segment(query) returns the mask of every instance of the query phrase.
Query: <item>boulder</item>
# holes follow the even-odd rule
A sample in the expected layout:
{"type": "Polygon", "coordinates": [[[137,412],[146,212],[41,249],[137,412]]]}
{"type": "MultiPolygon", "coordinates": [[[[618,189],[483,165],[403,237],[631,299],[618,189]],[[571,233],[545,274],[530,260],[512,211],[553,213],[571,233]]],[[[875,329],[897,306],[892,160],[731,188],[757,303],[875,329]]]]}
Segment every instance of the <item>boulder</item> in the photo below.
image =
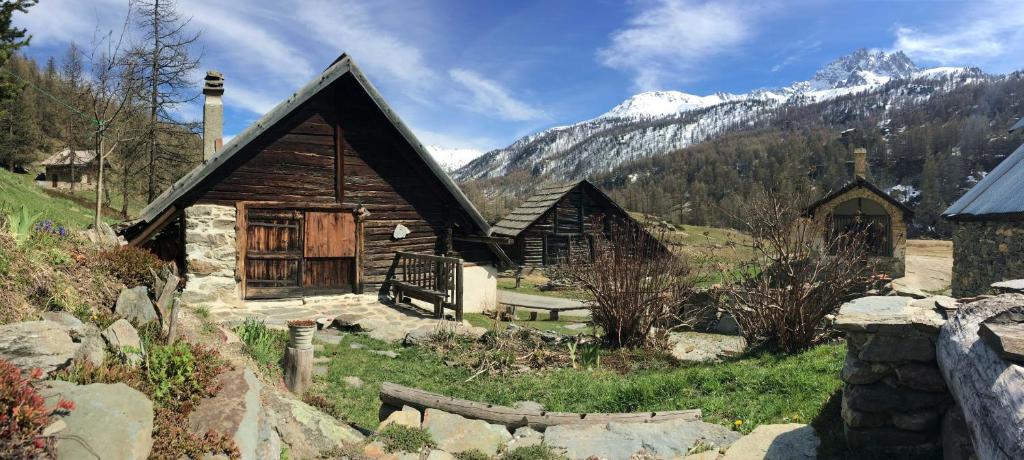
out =
{"type": "MultiPolygon", "coordinates": [[[[200,436],[211,430],[233,439],[243,460],[267,458],[263,455],[259,455],[261,444],[266,441],[266,433],[263,429],[266,417],[261,401],[260,393],[262,385],[251,369],[246,369],[222,373],[217,378],[220,389],[216,395],[201,400],[189,417],[187,429],[194,434],[200,436]]],[[[279,452],[271,454],[279,456],[279,452]]]]}
{"type": "Polygon", "coordinates": [[[419,410],[409,406],[404,406],[401,410],[395,411],[388,415],[378,426],[377,431],[379,432],[391,424],[395,424],[417,429],[421,428],[421,414],[419,410]]]}
{"type": "Polygon", "coordinates": [[[734,442],[720,460],[785,460],[816,459],[820,441],[813,427],[801,424],[775,424],[773,425],[760,425],[749,434],[734,442]]]}
{"type": "Polygon", "coordinates": [[[135,328],[126,320],[122,318],[116,321],[103,331],[101,335],[110,350],[116,354],[123,354],[129,364],[136,365],[142,362],[145,351],[141,340],[135,328]]]}
{"type": "Polygon", "coordinates": [[[432,437],[437,447],[442,450],[454,454],[476,449],[488,455],[493,456],[513,438],[505,427],[500,425],[493,425],[480,420],[473,420],[457,415],[430,408],[428,408],[424,415],[422,426],[432,437]]]}
{"type": "Polygon", "coordinates": [[[366,438],[353,428],[301,401],[289,398],[273,389],[268,388],[263,391],[267,417],[280,435],[282,442],[288,445],[291,458],[316,458],[342,445],[359,444],[366,438]]]}
{"type": "Polygon", "coordinates": [[[72,339],[69,327],[53,321],[43,320],[14,323],[0,326],[0,358],[8,361],[23,370],[30,370],[38,367],[46,374],[68,367],[72,362],[79,347],[72,339]]]}
{"type": "Polygon", "coordinates": [[[434,331],[430,328],[418,328],[410,331],[406,334],[401,343],[405,346],[421,346],[430,341],[434,334],[434,331]]]}
{"type": "Polygon", "coordinates": [[[159,321],[159,317],[148,294],[148,288],[144,286],[137,286],[131,289],[126,288],[121,291],[116,302],[114,311],[123,318],[136,325],[140,326],[153,321],[159,321]]]}
{"type": "Polygon", "coordinates": [[[91,324],[87,325],[71,313],[66,311],[49,311],[41,313],[43,319],[55,322],[69,329],[72,333],[72,338],[76,339],[81,336],[86,334],[89,329],[93,329],[96,327],[91,324]],[[87,326],[93,326],[91,328],[87,326]]]}
{"type": "Polygon", "coordinates": [[[718,449],[729,446],[740,437],[739,433],[730,430],[722,426],[696,421],[677,420],[657,423],[610,423],[602,425],[560,425],[551,427],[546,430],[544,437],[545,444],[564,449],[567,457],[571,459],[586,459],[592,456],[611,459],[627,459],[638,453],[656,458],[682,458],[698,443],[718,449]]]}
{"type": "Polygon", "coordinates": [[[106,357],[106,345],[103,339],[97,330],[85,336],[81,339],[79,347],[74,356],[74,361],[78,363],[88,363],[95,367],[99,367],[103,365],[106,357]]]}
{"type": "Polygon", "coordinates": [[[684,362],[716,362],[725,357],[734,356],[743,352],[746,346],[744,338],[739,336],[696,332],[673,332],[669,334],[670,353],[677,359],[684,362]]]}
{"type": "Polygon", "coordinates": [[[39,392],[45,398],[47,407],[54,407],[60,398],[74,402],[75,408],[65,415],[56,415],[66,426],[57,433],[56,458],[81,459],[147,459],[154,443],[151,436],[153,428],[153,404],[144,394],[121,383],[80,385],[62,381],[44,381],[39,386],[39,392]]]}

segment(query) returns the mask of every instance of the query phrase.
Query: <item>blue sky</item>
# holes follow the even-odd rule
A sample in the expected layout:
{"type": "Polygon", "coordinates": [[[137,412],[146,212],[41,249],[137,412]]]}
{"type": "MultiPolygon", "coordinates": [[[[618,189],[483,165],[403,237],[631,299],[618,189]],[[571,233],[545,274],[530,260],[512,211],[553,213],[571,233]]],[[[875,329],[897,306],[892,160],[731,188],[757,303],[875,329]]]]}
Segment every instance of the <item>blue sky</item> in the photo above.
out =
{"type": "MultiPolygon", "coordinates": [[[[504,146],[519,137],[544,128],[595,117],[638,91],[668,89],[700,94],[718,91],[740,92],[807,79],[819,67],[858,48],[903,49],[920,65],[973,65],[997,74],[1024,67],[1024,4],[1018,1],[700,1],[694,0],[578,1],[332,0],[177,0],[179,12],[193,18],[189,27],[202,32],[202,69],[217,69],[225,73],[226,135],[234,135],[312,78],[343,51],[350,53],[422,142],[453,148],[489,149],[504,146]]],[[[60,56],[71,39],[87,48],[96,30],[118,29],[127,9],[127,0],[45,0],[14,21],[35,36],[27,54],[42,60],[51,55],[60,56]]],[[[183,117],[196,117],[201,113],[195,105],[178,108],[183,117]]]]}

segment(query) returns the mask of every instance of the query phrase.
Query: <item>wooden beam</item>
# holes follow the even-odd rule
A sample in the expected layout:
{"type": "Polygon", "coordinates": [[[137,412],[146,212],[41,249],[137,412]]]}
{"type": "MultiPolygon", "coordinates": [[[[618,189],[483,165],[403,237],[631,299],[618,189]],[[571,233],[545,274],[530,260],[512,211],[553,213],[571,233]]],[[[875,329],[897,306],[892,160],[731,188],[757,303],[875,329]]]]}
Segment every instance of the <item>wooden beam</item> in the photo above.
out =
{"type": "Polygon", "coordinates": [[[245,202],[236,202],[236,236],[235,240],[236,246],[236,259],[235,278],[239,285],[240,296],[242,300],[246,299],[246,287],[245,262],[247,255],[247,230],[248,226],[247,221],[247,206],[245,202]]]}
{"type": "Polygon", "coordinates": [[[172,217],[176,214],[177,210],[176,206],[171,206],[166,210],[151,223],[138,235],[129,242],[129,245],[133,247],[137,247],[144,243],[157,232],[166,226],[172,217]]]}
{"type": "Polygon", "coordinates": [[[514,244],[514,239],[507,237],[473,235],[472,235],[452,235],[452,240],[457,241],[479,243],[488,243],[504,245],[510,245],[514,244]]]}
{"type": "Polygon", "coordinates": [[[619,413],[573,413],[540,411],[528,409],[521,409],[466,400],[445,396],[388,382],[382,382],[379,397],[385,405],[398,408],[408,405],[419,410],[433,408],[472,419],[482,420],[490,423],[503,425],[512,429],[527,426],[542,431],[551,426],[570,424],[578,425],[583,424],[606,424],[611,422],[632,423],[658,422],[672,420],[700,421],[702,417],[701,409],[655,412],[619,413]]]}
{"type": "Polygon", "coordinates": [[[334,133],[335,162],[336,190],[336,201],[341,204],[344,200],[344,179],[345,173],[344,162],[344,143],[343,132],[337,114],[333,115],[334,133]]]}

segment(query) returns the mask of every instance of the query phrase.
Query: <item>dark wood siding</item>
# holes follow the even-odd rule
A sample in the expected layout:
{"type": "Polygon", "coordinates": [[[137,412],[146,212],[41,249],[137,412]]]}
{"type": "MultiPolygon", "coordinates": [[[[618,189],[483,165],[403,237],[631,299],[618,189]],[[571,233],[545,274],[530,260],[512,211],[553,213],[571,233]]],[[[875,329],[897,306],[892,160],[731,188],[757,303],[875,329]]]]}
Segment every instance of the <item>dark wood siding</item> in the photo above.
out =
{"type": "MultiPolygon", "coordinates": [[[[449,233],[477,234],[475,227],[450,193],[353,78],[349,75],[343,77],[248,146],[246,151],[236,156],[235,164],[226,165],[228,172],[206,188],[197,201],[234,206],[236,202],[294,202],[299,210],[303,203],[337,203],[347,208],[364,207],[371,213],[363,222],[362,282],[367,292],[380,289],[390,269],[397,251],[434,254],[450,251],[470,263],[494,263],[493,256],[484,245],[472,243],[450,243],[449,233]],[[407,237],[397,240],[391,236],[399,223],[411,231],[407,237]]],[[[334,282],[327,276],[346,276],[346,268],[327,261],[307,263],[301,269],[303,276],[318,284],[334,282]]]]}

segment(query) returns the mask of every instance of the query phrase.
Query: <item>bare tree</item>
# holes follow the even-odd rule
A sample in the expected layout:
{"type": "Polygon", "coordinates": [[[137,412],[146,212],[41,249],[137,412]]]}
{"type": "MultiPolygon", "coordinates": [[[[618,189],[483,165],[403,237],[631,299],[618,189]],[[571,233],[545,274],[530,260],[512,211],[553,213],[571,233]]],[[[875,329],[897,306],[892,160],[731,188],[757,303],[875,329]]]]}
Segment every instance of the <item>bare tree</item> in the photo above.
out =
{"type": "Polygon", "coordinates": [[[589,303],[593,322],[604,330],[606,341],[616,346],[659,345],[653,332],[675,326],[690,325],[703,317],[702,308],[684,305],[693,292],[695,273],[685,256],[673,254],[653,236],[635,223],[609,219],[603,229],[599,218],[591,225],[599,230],[593,232],[591,250],[571,250],[565,263],[552,270],[555,275],[567,279],[591,295],[589,303]]]}
{"type": "Polygon", "coordinates": [[[116,37],[112,31],[105,34],[97,33],[93,40],[93,45],[87,60],[90,76],[85,93],[87,109],[93,120],[93,141],[98,163],[95,202],[94,228],[98,230],[101,224],[104,195],[107,191],[104,176],[108,156],[120,143],[128,138],[127,123],[121,123],[131,104],[132,99],[138,92],[137,68],[138,64],[125,49],[131,14],[131,3],[121,33],[116,37]]]}
{"type": "Polygon", "coordinates": [[[801,351],[817,343],[825,331],[825,316],[834,313],[849,294],[865,290],[873,273],[863,233],[826,232],[801,215],[800,200],[790,196],[783,197],[770,192],[764,192],[745,206],[740,220],[749,232],[753,257],[746,265],[729,270],[723,277],[730,282],[725,286],[727,301],[724,308],[736,319],[745,338],[752,344],[765,344],[787,352],[801,351]]]}
{"type": "Polygon", "coordinates": [[[147,160],[146,167],[148,175],[147,201],[152,201],[159,192],[162,181],[160,175],[168,164],[188,162],[192,160],[185,155],[189,143],[182,137],[192,135],[169,113],[173,109],[198,97],[192,77],[199,64],[199,57],[193,54],[193,48],[199,39],[199,33],[191,33],[186,30],[191,19],[180,16],[173,0],[138,0],[135,24],[144,32],[142,42],[133,52],[139,62],[139,77],[145,87],[145,103],[148,107],[148,125],[145,132],[147,160]]]}

